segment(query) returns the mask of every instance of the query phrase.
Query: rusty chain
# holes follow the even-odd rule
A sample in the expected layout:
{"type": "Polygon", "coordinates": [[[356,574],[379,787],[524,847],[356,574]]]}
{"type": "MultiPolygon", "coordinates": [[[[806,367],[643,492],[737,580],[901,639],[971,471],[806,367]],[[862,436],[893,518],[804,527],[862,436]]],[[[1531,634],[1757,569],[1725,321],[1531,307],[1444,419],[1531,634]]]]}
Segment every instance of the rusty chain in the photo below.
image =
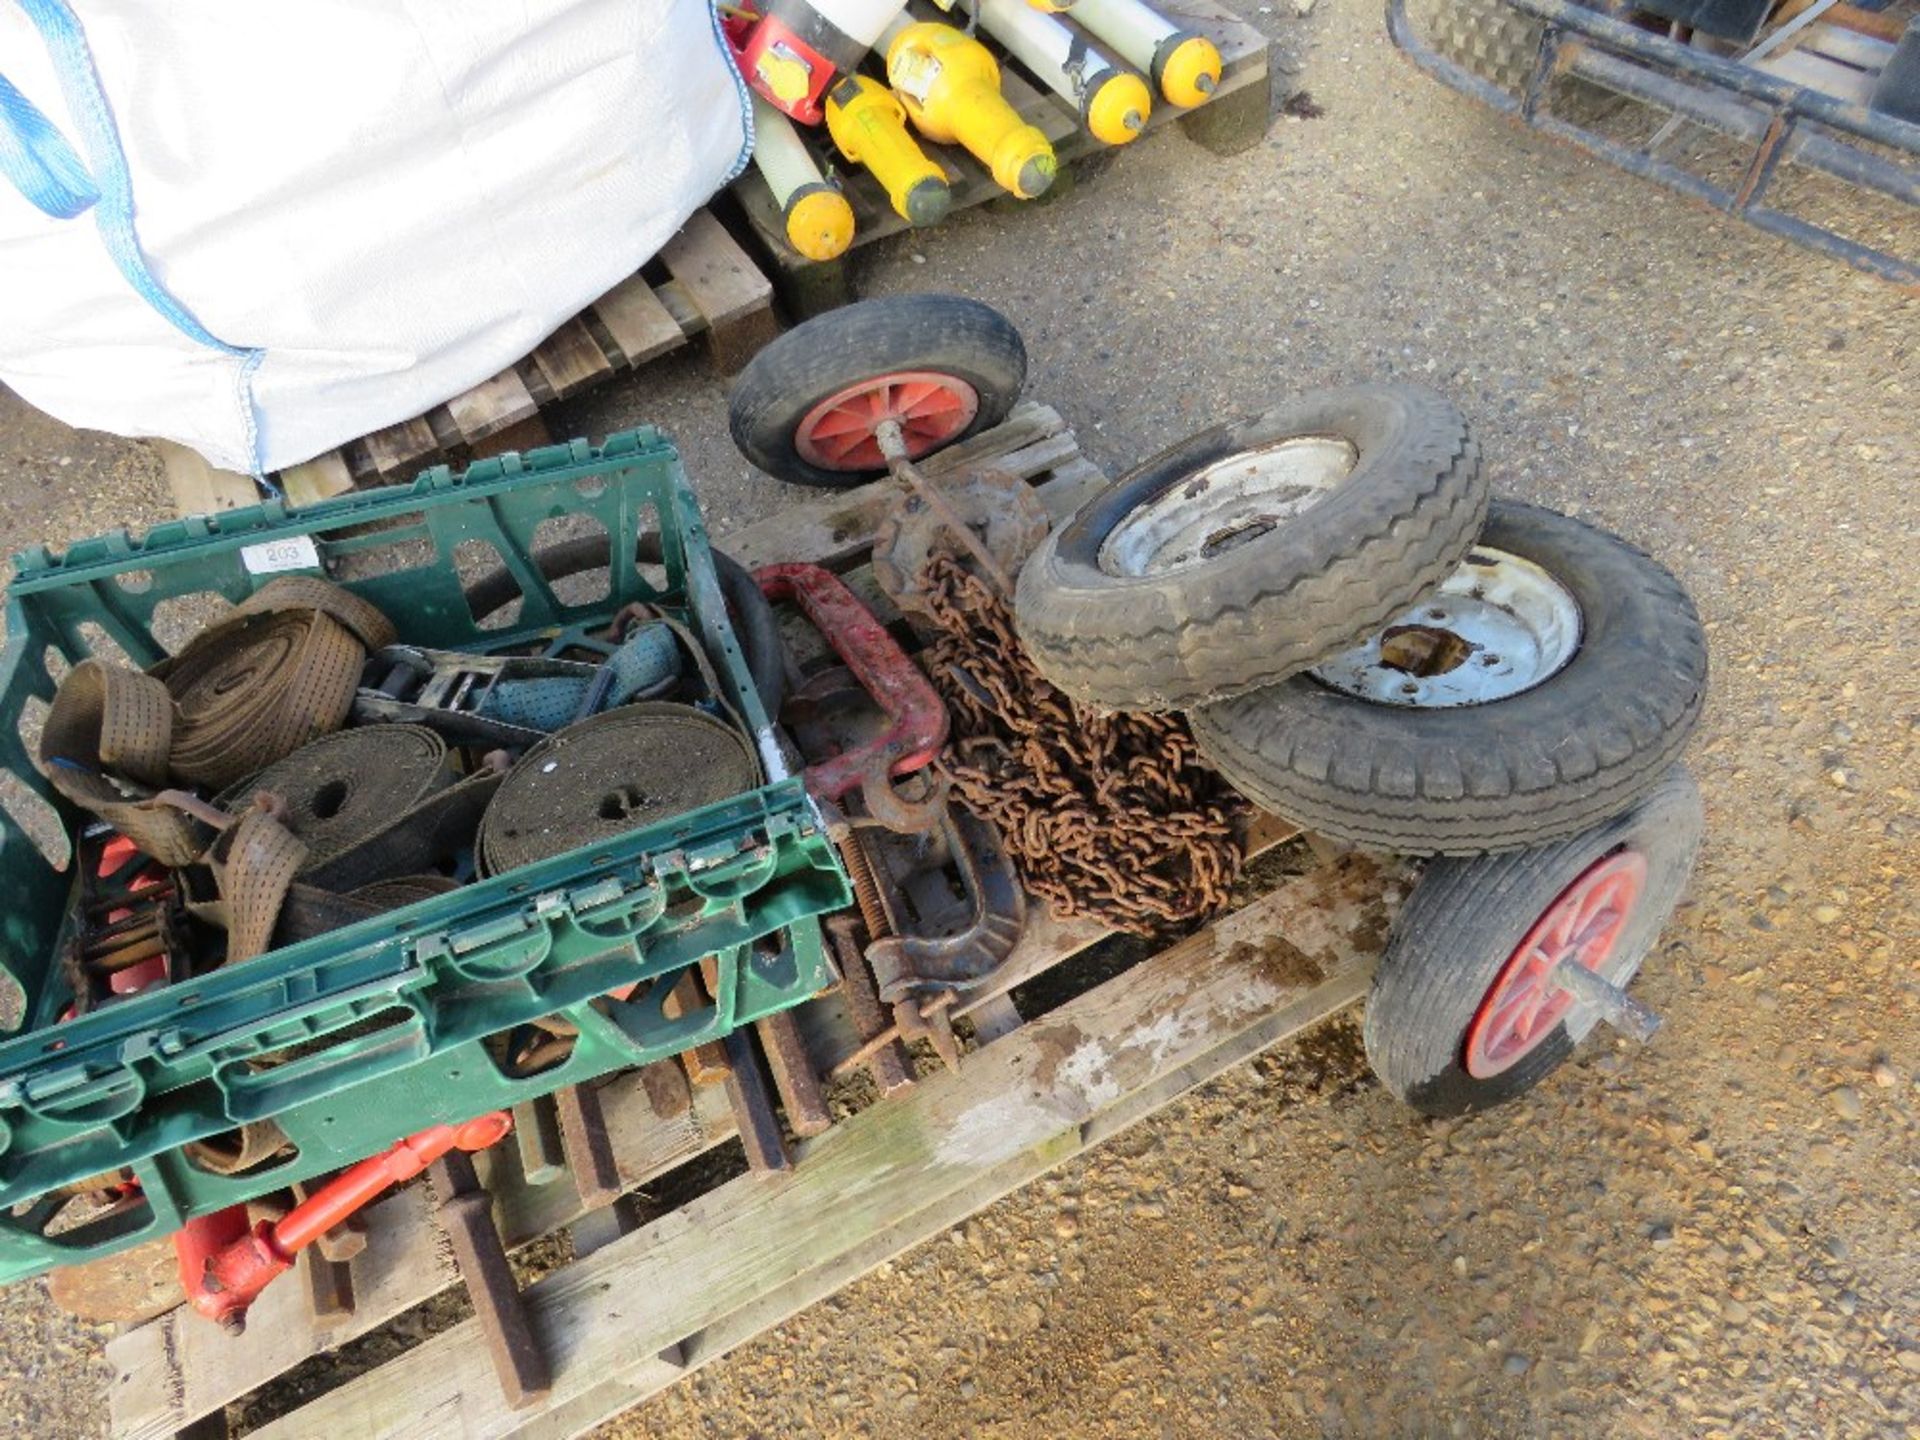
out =
{"type": "Polygon", "coordinates": [[[1241,801],[1202,761],[1184,719],[1172,714],[1101,713],[1081,708],[1038,673],[1015,636],[1009,604],[987,584],[952,557],[935,556],[927,569],[927,612],[937,630],[921,660],[952,713],[952,740],[941,761],[962,804],[998,828],[1031,894],[1042,897],[1060,918],[1086,916],[1132,934],[1149,934],[1207,915],[1224,904],[1246,858],[1232,822],[1241,801]]]}

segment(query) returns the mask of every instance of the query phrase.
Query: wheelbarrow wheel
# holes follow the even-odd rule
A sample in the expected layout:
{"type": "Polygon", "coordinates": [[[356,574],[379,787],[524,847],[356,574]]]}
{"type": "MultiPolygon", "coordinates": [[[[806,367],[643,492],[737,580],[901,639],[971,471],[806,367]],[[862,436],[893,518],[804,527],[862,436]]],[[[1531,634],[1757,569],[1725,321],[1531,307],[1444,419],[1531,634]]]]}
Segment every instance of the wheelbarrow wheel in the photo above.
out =
{"type": "Polygon", "coordinates": [[[1650,951],[1685,890],[1705,824],[1699,791],[1685,769],[1675,766],[1632,810],[1574,837],[1546,846],[1494,856],[1432,861],[1399,914],[1375,978],[1363,1025],[1366,1049],[1375,1073],[1395,1096],[1424,1113],[1445,1117],[1482,1110],[1528,1091],[1566,1060],[1599,1019],[1548,979],[1562,961],[1581,964],[1624,990],[1650,951]]]}
{"type": "Polygon", "coordinates": [[[1708,661],[1704,630],[1691,600],[1672,575],[1623,540],[1573,518],[1517,502],[1495,500],[1478,541],[1445,584],[1359,644],[1278,685],[1189,713],[1201,754],[1254,803],[1322,834],[1363,848],[1409,855],[1462,855],[1523,848],[1569,837],[1629,808],[1676,763],[1705,702],[1708,661]]]}
{"type": "Polygon", "coordinates": [[[916,460],[1005,420],[1025,385],[1026,355],[1019,333],[1002,314],[979,302],[951,295],[921,294],[869,300],[823,314],[787,332],[760,351],[738,376],[729,395],[729,427],[745,459],[774,478],[818,488],[844,488],[867,482],[888,469],[875,431],[887,419],[899,423],[909,458],[916,460]]]}
{"type": "Polygon", "coordinates": [[[1177,710],[1271,685],[1358,641],[1449,577],[1475,540],[1487,507],[1487,484],[1469,422],[1445,396],[1414,385],[1361,385],[1291,396],[1253,417],[1208,428],[1140,465],[1088,502],[1033,553],[1019,576],[1014,613],[1021,641],[1045,678],[1082,703],[1120,711],[1177,710]]]}

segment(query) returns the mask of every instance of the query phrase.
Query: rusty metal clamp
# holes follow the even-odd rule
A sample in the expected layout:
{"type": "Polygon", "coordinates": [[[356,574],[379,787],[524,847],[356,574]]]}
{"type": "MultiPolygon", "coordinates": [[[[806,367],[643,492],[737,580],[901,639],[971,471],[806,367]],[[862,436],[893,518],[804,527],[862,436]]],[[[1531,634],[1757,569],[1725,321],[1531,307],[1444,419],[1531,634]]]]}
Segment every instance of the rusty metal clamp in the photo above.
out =
{"type": "Polygon", "coordinates": [[[871,612],[840,579],[819,566],[800,562],[765,566],[753,573],[770,602],[792,602],[817,629],[889,720],[883,733],[809,766],[804,776],[808,791],[821,800],[835,802],[858,788],[868,814],[885,828],[912,834],[937,826],[945,810],[943,786],[930,799],[910,800],[897,790],[892,780],[924,769],[940,751],[949,733],[947,710],[930,683],[871,612]]]}
{"type": "Polygon", "coordinates": [[[874,867],[886,877],[878,892],[894,934],[874,938],[866,952],[883,1002],[892,1004],[935,991],[973,986],[984,980],[1008,958],[1025,928],[1025,897],[1017,875],[992,826],[965,811],[950,809],[933,830],[922,836],[871,835],[874,867]]]}

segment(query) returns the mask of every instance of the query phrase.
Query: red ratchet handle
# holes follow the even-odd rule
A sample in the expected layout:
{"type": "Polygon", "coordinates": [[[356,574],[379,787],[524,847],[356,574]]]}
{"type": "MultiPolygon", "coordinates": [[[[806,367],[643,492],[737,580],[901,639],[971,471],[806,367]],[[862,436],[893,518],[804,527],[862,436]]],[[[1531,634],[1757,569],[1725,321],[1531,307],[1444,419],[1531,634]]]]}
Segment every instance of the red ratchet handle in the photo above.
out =
{"type": "Polygon", "coordinates": [[[297,1253],[395,1185],[419,1174],[451,1150],[479,1151],[493,1145],[512,1130],[509,1113],[496,1110],[457,1125],[439,1125],[404,1138],[387,1150],[352,1165],[277,1222],[263,1220],[249,1228],[244,1204],[191,1219],[173,1238],[182,1284],[194,1309],[236,1334],[243,1330],[247,1310],[268,1283],[293,1265],[297,1253]]]}
{"type": "MultiPolygon", "coordinates": [[[[909,806],[891,788],[889,777],[907,775],[928,765],[946,743],[949,722],[946,708],[931,684],[871,612],[838,577],[818,566],[801,562],[762,566],[753,576],[770,602],[792,602],[826,639],[830,646],[889,718],[888,729],[872,741],[809,767],[804,776],[808,790],[823,800],[837,801],[854,788],[861,788],[871,813],[884,820],[909,806]]],[[[920,830],[922,824],[895,826],[920,830]]]]}

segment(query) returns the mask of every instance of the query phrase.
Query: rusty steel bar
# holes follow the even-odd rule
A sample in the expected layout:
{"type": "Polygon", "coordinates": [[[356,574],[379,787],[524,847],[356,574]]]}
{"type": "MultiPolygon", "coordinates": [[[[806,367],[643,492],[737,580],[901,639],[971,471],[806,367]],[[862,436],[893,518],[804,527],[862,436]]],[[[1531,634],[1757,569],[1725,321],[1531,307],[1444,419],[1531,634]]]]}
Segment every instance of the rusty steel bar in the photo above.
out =
{"type": "Polygon", "coordinates": [[[591,1210],[608,1204],[619,1197],[623,1189],[598,1091],[585,1083],[563,1088],[553,1096],[568,1165],[583,1208],[591,1210]]]}
{"type": "MultiPolygon", "coordinates": [[[[709,1085],[723,1083],[729,1075],[728,1061],[724,1048],[719,1042],[706,1042],[683,1051],[679,1059],[693,1085],[709,1085]]],[[[662,1007],[667,1018],[674,1019],[697,1012],[709,1003],[694,969],[690,966],[676,980],[662,1007]]]]}
{"type": "Polygon", "coordinates": [[[567,1167],[558,1115],[551,1097],[544,1096],[513,1106],[514,1131],[523,1178],[531,1185],[544,1185],[559,1180],[567,1167]]]}
{"type": "Polygon", "coordinates": [[[453,1150],[431,1164],[429,1172],[437,1202],[435,1216],[451,1246],[457,1268],[467,1288],[505,1398],[510,1408],[521,1409],[545,1397],[551,1386],[551,1369],[534,1333],[491,1211],[490,1197],[480,1185],[470,1155],[453,1150]]]}
{"type": "MultiPolygon", "coordinates": [[[[850,1019],[863,1042],[864,1060],[881,1095],[890,1097],[913,1086],[913,1071],[877,995],[872,978],[854,932],[854,920],[845,915],[830,916],[824,923],[842,974],[842,990],[850,1019]]],[[[852,1067],[836,1066],[833,1073],[836,1077],[852,1067]]]]}
{"type": "Polygon", "coordinates": [[[673,1060],[652,1062],[640,1068],[640,1081],[647,1095],[650,1109],[656,1118],[664,1121],[678,1119],[688,1114],[692,1104],[690,1082],[684,1069],[673,1060]]]}
{"type": "Polygon", "coordinates": [[[327,1258],[317,1246],[303,1253],[300,1261],[310,1312],[317,1326],[329,1329],[351,1317],[356,1307],[350,1265],[327,1258]]]}
{"type": "Polygon", "coordinates": [[[761,1067],[746,1033],[737,1029],[725,1036],[724,1044],[732,1072],[726,1082],[726,1093],[750,1169],[761,1175],[790,1171],[792,1163],[761,1067]]]}
{"type": "Polygon", "coordinates": [[[793,1012],[784,1010],[757,1021],[755,1026],[767,1061],[767,1065],[793,1133],[801,1137],[815,1136],[830,1128],[832,1121],[818,1075],[793,1012]]]}

